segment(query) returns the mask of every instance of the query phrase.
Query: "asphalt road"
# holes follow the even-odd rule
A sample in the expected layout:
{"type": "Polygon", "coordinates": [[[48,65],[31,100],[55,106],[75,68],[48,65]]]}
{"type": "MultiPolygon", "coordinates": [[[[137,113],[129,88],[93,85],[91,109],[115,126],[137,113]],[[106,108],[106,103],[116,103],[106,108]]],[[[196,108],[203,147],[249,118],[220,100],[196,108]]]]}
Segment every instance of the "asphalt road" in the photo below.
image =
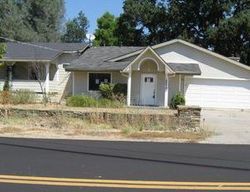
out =
{"type": "MultiPolygon", "coordinates": [[[[113,191],[117,192],[146,191],[168,191],[166,190],[142,189],[111,187],[60,186],[38,184],[16,183],[16,180],[12,183],[1,182],[1,176],[24,176],[41,177],[64,178],[71,178],[107,180],[153,181],[196,182],[250,182],[250,145],[222,145],[158,143],[130,142],[83,141],[71,140],[47,140],[0,138],[0,192],[71,192],[85,191],[92,192],[97,191],[108,192],[113,191]]],[[[175,190],[178,191],[189,191],[187,190],[175,190]]]]}

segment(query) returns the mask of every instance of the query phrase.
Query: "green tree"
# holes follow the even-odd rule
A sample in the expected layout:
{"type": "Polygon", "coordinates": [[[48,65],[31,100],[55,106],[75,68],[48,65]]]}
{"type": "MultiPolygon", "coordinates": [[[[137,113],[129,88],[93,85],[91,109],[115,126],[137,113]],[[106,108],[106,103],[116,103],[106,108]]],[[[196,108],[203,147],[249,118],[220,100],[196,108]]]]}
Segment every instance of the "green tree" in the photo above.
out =
{"type": "Polygon", "coordinates": [[[26,26],[24,22],[25,20],[25,16],[23,10],[22,12],[22,8],[18,7],[14,0],[4,0],[0,1],[0,36],[6,37],[18,40],[29,41],[37,35],[31,30],[30,25],[26,26]]]}
{"type": "Polygon", "coordinates": [[[98,29],[96,29],[95,34],[96,39],[95,40],[95,44],[101,46],[113,46],[118,44],[118,39],[115,34],[115,31],[117,27],[117,21],[114,15],[113,15],[108,12],[106,12],[101,17],[97,19],[97,25],[98,29]]]}
{"type": "MultiPolygon", "coordinates": [[[[20,2],[23,2],[19,7],[21,6],[23,11],[26,13],[24,22],[26,26],[30,26],[33,32],[34,31],[37,35],[37,41],[52,42],[59,41],[60,39],[60,33],[63,19],[64,15],[64,0],[52,0],[54,1],[48,0],[23,0],[20,2]]],[[[17,5],[19,1],[17,1],[17,5]]]]}
{"type": "Polygon", "coordinates": [[[240,61],[245,64],[250,65],[250,9],[244,6],[245,4],[236,5],[240,2],[237,2],[234,6],[235,10],[232,17],[225,18],[225,19],[220,21],[218,26],[214,27],[209,30],[209,46],[214,48],[214,51],[227,56],[231,56],[240,57],[240,61]]]}
{"type": "Polygon", "coordinates": [[[205,48],[210,48],[217,52],[226,56],[241,56],[241,61],[249,65],[249,33],[250,17],[249,13],[250,9],[250,0],[163,0],[125,0],[123,7],[124,13],[122,13],[118,19],[118,25],[116,34],[118,38],[119,43],[125,45],[148,45],[160,43],[175,38],[180,38],[189,41],[205,48]]]}
{"type": "Polygon", "coordinates": [[[77,17],[70,20],[66,23],[66,29],[65,33],[61,38],[62,41],[65,42],[82,42],[85,40],[88,26],[88,21],[85,15],[82,11],[80,11],[77,17]]]}
{"type": "Polygon", "coordinates": [[[64,0],[35,0],[0,0],[0,36],[6,37],[21,41],[55,41],[59,40],[62,22],[64,14],[64,0]]]}
{"type": "Polygon", "coordinates": [[[156,0],[125,0],[123,6],[124,13],[122,13],[118,19],[118,25],[116,33],[118,37],[120,44],[127,45],[146,45],[153,44],[166,40],[162,33],[164,27],[162,26],[166,17],[166,10],[163,3],[156,0]]]}

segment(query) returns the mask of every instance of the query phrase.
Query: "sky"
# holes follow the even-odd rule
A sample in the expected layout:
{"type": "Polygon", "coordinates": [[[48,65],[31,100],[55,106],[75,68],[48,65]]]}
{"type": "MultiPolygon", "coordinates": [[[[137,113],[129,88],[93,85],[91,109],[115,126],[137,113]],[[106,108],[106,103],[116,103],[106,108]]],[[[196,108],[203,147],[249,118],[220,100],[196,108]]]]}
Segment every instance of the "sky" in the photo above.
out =
{"type": "Polygon", "coordinates": [[[88,33],[94,33],[97,26],[96,20],[101,16],[107,11],[111,13],[116,16],[119,16],[122,11],[123,1],[124,0],[65,0],[65,4],[66,12],[65,17],[66,15],[66,20],[76,17],[81,10],[83,11],[88,19],[89,23],[88,33]]]}

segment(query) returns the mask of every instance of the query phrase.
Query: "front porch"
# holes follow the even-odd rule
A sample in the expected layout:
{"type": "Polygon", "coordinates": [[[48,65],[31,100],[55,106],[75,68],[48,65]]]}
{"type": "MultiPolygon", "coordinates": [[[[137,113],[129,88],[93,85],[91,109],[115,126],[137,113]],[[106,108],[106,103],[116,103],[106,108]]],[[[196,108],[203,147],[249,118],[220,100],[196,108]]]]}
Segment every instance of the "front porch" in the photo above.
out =
{"type": "Polygon", "coordinates": [[[123,70],[124,73],[126,73],[128,78],[127,83],[128,87],[127,92],[127,106],[152,106],[165,107],[165,108],[170,106],[171,99],[175,94],[179,92],[183,93],[184,81],[184,76],[180,74],[176,74],[153,50],[149,47],[136,58],[128,67],[123,70]]]}
{"type": "Polygon", "coordinates": [[[35,62],[37,63],[31,62],[5,62],[3,66],[1,66],[0,71],[0,89],[2,90],[4,86],[6,80],[8,80],[11,88],[13,90],[29,90],[36,93],[40,93],[44,92],[48,93],[50,92],[55,93],[59,91],[58,88],[57,84],[54,80],[58,79],[58,72],[57,68],[55,64],[40,62],[35,62]]]}

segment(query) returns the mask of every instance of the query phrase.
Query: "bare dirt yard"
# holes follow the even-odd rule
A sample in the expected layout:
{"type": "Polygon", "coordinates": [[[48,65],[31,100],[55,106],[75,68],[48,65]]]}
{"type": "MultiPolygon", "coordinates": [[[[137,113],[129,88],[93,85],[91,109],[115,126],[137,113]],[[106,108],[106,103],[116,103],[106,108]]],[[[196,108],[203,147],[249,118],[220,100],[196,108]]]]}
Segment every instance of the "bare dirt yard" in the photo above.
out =
{"type": "Polygon", "coordinates": [[[176,111],[156,108],[155,109],[141,108],[123,108],[119,109],[95,108],[71,108],[59,105],[49,105],[45,107],[42,105],[20,105],[18,106],[0,106],[0,108],[6,107],[6,111],[11,108],[20,109],[24,109],[28,111],[32,109],[41,110],[56,110],[61,112],[55,115],[41,115],[34,113],[27,112],[25,115],[11,114],[4,114],[4,111],[0,116],[0,136],[5,137],[16,137],[39,138],[77,139],[113,140],[127,140],[173,142],[198,142],[210,136],[211,133],[203,130],[195,131],[177,129],[176,127],[169,124],[151,122],[151,119],[144,118],[139,120],[134,123],[125,122],[121,119],[116,119],[109,122],[104,121],[95,116],[88,119],[83,119],[64,115],[63,111],[71,110],[75,112],[83,111],[91,113],[94,112],[107,112],[118,113],[141,114],[153,114],[166,115],[171,116],[175,115],[176,111]]]}

